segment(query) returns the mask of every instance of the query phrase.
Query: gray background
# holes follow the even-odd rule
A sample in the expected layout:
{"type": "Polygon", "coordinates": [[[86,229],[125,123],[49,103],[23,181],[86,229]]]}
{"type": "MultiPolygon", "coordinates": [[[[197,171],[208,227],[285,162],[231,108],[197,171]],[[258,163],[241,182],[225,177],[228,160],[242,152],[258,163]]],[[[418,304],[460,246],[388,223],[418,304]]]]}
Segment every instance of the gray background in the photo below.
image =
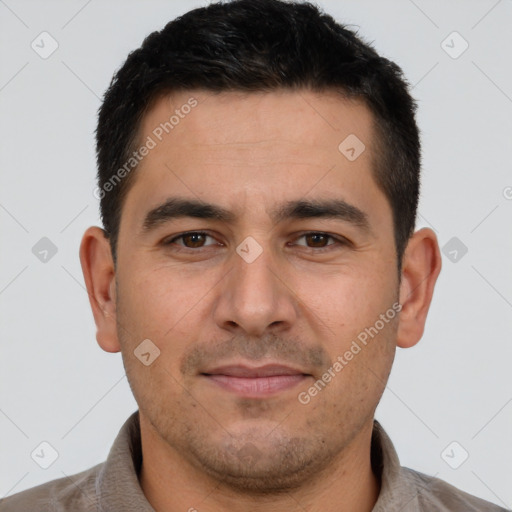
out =
{"type": "MultiPolygon", "coordinates": [[[[99,349],[78,257],[79,242],[86,227],[99,223],[98,202],[93,195],[95,168],[93,135],[100,98],[129,51],[139,46],[146,35],[180,14],[205,2],[163,1],[26,1],[0,0],[0,221],[1,229],[0,274],[1,350],[0,363],[0,496],[9,495],[35,485],[81,471],[104,460],[121,424],[137,407],[125,377],[120,354],[108,354],[99,349]],[[51,444],[60,455],[48,469],[41,468],[30,456],[43,440],[51,444]],[[38,34],[47,30],[59,48],[45,60],[30,46],[34,40],[39,52],[51,50],[51,40],[38,34]],[[42,237],[48,237],[58,250],[44,258],[42,237]]],[[[512,0],[453,1],[413,0],[387,1],[324,1],[319,4],[338,19],[353,26],[384,55],[401,65],[419,102],[418,122],[423,134],[423,186],[417,227],[431,226],[444,249],[442,269],[423,340],[413,349],[398,350],[394,368],[377,415],[396,445],[402,464],[441,478],[469,492],[504,506],[512,507],[512,396],[510,366],[512,351],[512,143],[512,0]]]]}

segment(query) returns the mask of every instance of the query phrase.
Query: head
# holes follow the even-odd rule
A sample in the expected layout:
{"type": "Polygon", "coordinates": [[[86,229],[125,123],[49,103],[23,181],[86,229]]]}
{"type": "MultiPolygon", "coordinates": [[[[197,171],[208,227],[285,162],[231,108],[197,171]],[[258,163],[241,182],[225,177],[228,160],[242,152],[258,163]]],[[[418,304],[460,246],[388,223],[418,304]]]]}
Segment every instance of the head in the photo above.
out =
{"type": "Polygon", "coordinates": [[[102,349],[121,353],[143,420],[170,452],[215,478],[227,477],[232,487],[265,491],[291,488],[348,450],[360,436],[369,436],[373,415],[386,383],[397,346],[409,347],[420,339],[440,265],[438,242],[430,229],[413,232],[419,194],[420,146],[414,103],[399,67],[381,56],[352,32],[312,5],[271,0],[240,0],[192,10],[148,36],[115,75],[100,108],[97,132],[98,187],[104,230],[90,227],[82,241],[81,260],[102,349]],[[261,366],[278,362],[301,374],[286,389],[262,397],[232,391],[211,377],[219,366],[235,364],[261,366]],[[250,463],[242,454],[249,450],[253,453],[250,463]]]}

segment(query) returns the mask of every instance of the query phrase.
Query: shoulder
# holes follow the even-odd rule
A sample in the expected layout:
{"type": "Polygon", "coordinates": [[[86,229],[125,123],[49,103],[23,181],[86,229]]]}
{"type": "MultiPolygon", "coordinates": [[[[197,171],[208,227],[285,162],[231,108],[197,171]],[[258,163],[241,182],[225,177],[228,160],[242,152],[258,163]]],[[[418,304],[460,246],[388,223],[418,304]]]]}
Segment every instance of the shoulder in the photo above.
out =
{"type": "Polygon", "coordinates": [[[436,510],[440,511],[461,512],[505,512],[507,509],[473,496],[442,480],[402,466],[402,476],[416,489],[416,506],[415,510],[428,511],[436,510]]]}
{"type": "Polygon", "coordinates": [[[95,488],[98,476],[104,462],[89,469],[79,473],[54,480],[20,492],[7,497],[0,500],[0,512],[59,512],[71,509],[75,512],[96,511],[97,499],[95,488]]]}

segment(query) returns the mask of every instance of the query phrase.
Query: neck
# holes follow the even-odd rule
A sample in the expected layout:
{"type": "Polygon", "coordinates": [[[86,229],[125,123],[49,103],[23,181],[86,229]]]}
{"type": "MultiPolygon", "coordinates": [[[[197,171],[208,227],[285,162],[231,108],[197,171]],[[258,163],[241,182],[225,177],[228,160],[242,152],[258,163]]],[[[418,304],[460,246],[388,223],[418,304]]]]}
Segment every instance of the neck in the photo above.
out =
{"type": "Polygon", "coordinates": [[[250,510],[254,512],[270,512],[294,509],[303,509],[312,512],[335,512],[341,509],[345,512],[371,512],[377,500],[380,489],[379,479],[372,471],[370,452],[373,421],[363,428],[341,454],[334,458],[329,465],[299,488],[291,489],[287,492],[267,494],[242,493],[207,475],[182,457],[160,437],[149,422],[140,414],[140,421],[143,459],[139,479],[144,495],[156,512],[219,512],[227,510],[238,512],[250,510]]]}

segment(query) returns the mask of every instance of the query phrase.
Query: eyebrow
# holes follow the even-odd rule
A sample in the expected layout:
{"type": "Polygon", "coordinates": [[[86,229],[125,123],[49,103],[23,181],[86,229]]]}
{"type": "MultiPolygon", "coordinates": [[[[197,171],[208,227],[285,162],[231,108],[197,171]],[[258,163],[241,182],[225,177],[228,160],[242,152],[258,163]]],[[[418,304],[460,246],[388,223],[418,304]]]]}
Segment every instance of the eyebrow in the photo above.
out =
{"type": "MultiPolygon", "coordinates": [[[[367,213],[341,199],[317,199],[315,200],[294,200],[286,202],[271,211],[270,216],[273,223],[280,223],[286,220],[314,218],[321,218],[341,220],[349,223],[368,233],[372,232],[367,213]]],[[[142,227],[142,232],[146,233],[175,218],[186,217],[215,220],[227,223],[234,223],[237,218],[233,212],[219,205],[208,203],[194,199],[171,197],[163,203],[149,211],[145,216],[142,227]]]]}

